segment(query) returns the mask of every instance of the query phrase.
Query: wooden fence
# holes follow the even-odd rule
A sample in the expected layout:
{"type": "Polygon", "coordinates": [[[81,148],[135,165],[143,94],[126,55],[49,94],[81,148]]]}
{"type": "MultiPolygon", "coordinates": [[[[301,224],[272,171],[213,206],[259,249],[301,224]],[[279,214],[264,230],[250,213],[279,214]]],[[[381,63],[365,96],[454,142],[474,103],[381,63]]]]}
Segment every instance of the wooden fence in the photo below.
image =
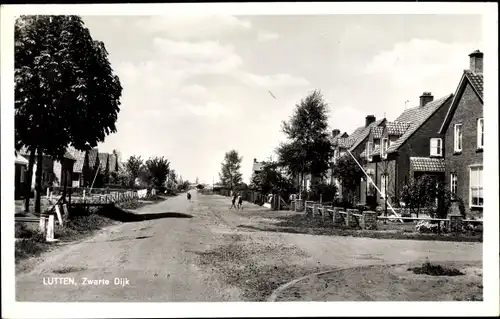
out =
{"type": "Polygon", "coordinates": [[[437,223],[441,228],[441,224],[452,233],[459,233],[463,231],[463,225],[483,224],[483,220],[476,220],[464,219],[460,214],[452,214],[444,219],[424,217],[410,217],[388,216],[379,216],[378,212],[370,211],[361,211],[357,209],[348,209],[344,210],[343,208],[323,205],[317,202],[307,201],[300,203],[301,200],[295,200],[294,207],[297,212],[303,211],[307,215],[314,217],[318,216],[323,219],[330,218],[333,220],[333,224],[339,226],[346,226],[350,228],[358,228],[375,230],[379,227],[377,225],[379,220],[390,220],[402,222],[407,221],[428,221],[432,223],[437,223]]]}
{"type": "Polygon", "coordinates": [[[56,222],[61,225],[68,219],[70,207],[76,205],[91,206],[114,205],[138,199],[145,199],[156,194],[156,189],[127,190],[111,191],[107,190],[109,193],[87,194],[85,188],[80,196],[72,196],[71,189],[56,200],[50,192],[47,197],[51,203],[51,208],[41,213],[40,217],[15,217],[15,222],[28,223],[39,222],[39,228],[46,236],[48,242],[54,241],[54,228],[56,222]]]}

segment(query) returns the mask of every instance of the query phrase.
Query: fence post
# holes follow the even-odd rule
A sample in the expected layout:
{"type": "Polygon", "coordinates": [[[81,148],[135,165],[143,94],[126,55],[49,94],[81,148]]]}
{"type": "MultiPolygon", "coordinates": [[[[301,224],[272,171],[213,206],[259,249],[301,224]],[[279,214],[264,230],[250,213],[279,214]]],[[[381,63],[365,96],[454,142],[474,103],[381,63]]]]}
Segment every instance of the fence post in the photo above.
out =
{"type": "Polygon", "coordinates": [[[462,228],[463,220],[461,215],[459,214],[452,214],[448,216],[450,221],[449,224],[449,228],[450,232],[457,234],[461,232],[462,228]]]}
{"type": "Polygon", "coordinates": [[[347,215],[346,222],[346,226],[350,228],[356,228],[358,225],[356,221],[356,216],[352,215],[358,212],[358,210],[354,209],[347,209],[347,215]]]}
{"type": "Polygon", "coordinates": [[[299,212],[303,212],[305,209],[304,200],[302,199],[296,199],[295,202],[295,206],[296,210],[294,211],[299,212]]]}
{"type": "Polygon", "coordinates": [[[363,229],[372,230],[376,230],[377,228],[377,219],[378,215],[376,212],[370,211],[364,211],[362,217],[362,227],[363,229]]]}
{"type": "Polygon", "coordinates": [[[55,222],[53,213],[52,215],[51,213],[48,218],[47,230],[46,235],[46,240],[49,241],[49,242],[54,240],[54,222],[55,222]]]}
{"type": "Polygon", "coordinates": [[[341,226],[345,223],[344,220],[344,219],[340,211],[340,208],[336,207],[334,207],[333,210],[333,220],[334,226],[341,226]]]}

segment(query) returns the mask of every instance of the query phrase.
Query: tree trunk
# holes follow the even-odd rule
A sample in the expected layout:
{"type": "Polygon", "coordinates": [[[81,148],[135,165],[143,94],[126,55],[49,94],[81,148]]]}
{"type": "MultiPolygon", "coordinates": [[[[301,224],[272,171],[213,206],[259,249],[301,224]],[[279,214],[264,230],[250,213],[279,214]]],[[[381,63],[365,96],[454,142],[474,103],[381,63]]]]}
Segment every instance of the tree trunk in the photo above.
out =
{"type": "Polygon", "coordinates": [[[29,158],[29,164],[28,168],[27,177],[25,181],[25,206],[24,210],[25,212],[29,212],[30,200],[31,190],[31,186],[33,174],[33,168],[35,160],[36,148],[35,149],[31,151],[29,158]]]}
{"type": "Polygon", "coordinates": [[[35,213],[41,213],[41,199],[42,179],[42,173],[43,167],[42,169],[43,161],[43,155],[41,151],[42,150],[38,150],[37,159],[37,166],[35,180],[35,213]]]}

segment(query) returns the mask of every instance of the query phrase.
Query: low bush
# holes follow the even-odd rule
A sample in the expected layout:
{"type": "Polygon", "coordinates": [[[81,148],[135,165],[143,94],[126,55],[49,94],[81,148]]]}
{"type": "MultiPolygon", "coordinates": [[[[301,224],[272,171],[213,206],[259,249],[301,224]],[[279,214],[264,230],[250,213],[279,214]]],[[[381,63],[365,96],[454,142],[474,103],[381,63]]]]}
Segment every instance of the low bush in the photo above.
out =
{"type": "Polygon", "coordinates": [[[455,268],[449,268],[436,264],[431,264],[431,263],[427,261],[422,266],[418,267],[408,268],[408,271],[412,271],[416,274],[422,274],[434,276],[457,276],[464,275],[464,273],[459,270],[455,268]]]}

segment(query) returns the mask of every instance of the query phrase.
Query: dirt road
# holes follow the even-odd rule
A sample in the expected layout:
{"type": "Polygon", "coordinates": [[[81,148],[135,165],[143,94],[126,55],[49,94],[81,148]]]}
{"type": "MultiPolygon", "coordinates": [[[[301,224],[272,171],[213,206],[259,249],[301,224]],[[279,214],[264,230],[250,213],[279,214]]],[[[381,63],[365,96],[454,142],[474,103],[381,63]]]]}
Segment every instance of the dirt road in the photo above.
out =
{"type": "Polygon", "coordinates": [[[157,214],[158,218],[112,226],[86,241],[46,253],[42,261],[29,272],[18,274],[16,280],[16,300],[21,301],[241,301],[264,300],[281,284],[314,272],[345,267],[380,264],[395,264],[427,258],[437,261],[453,260],[468,261],[481,261],[482,243],[434,242],[306,235],[265,231],[249,231],[242,227],[265,223],[272,227],[276,215],[285,213],[263,212],[261,207],[245,203],[244,210],[239,212],[229,211],[229,199],[219,196],[203,195],[193,192],[191,203],[183,195],[137,210],[137,214],[157,214]]]}

